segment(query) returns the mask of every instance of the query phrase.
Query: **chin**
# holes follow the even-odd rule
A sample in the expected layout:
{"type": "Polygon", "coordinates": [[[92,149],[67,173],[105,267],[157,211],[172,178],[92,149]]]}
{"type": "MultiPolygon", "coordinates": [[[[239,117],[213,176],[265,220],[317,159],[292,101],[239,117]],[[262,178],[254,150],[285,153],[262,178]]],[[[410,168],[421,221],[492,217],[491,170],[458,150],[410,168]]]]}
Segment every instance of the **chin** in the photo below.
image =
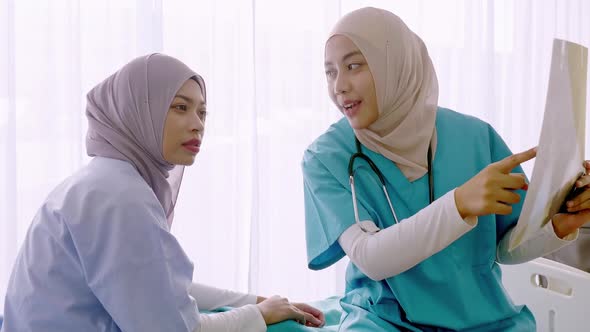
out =
{"type": "Polygon", "coordinates": [[[189,158],[179,158],[172,163],[172,164],[177,165],[186,166],[190,166],[195,163],[195,158],[193,157],[189,158]]]}
{"type": "Polygon", "coordinates": [[[181,163],[181,165],[188,166],[190,166],[194,164],[195,160],[195,158],[193,158],[189,160],[184,161],[186,162],[181,163]]]}
{"type": "Polygon", "coordinates": [[[360,121],[348,119],[350,125],[353,129],[358,130],[365,129],[369,126],[360,121]]]}

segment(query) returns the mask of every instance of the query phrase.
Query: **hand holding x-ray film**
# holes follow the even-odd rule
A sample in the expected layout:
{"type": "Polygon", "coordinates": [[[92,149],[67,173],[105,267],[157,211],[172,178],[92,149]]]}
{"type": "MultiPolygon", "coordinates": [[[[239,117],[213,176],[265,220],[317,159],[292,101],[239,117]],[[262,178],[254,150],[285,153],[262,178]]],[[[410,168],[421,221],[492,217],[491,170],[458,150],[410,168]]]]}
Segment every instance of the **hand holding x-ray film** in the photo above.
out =
{"type": "Polygon", "coordinates": [[[546,104],[542,128],[532,176],[519,220],[509,242],[509,250],[512,250],[528,239],[548,222],[559,210],[565,198],[577,179],[583,173],[585,129],[587,63],[588,50],[583,46],[563,40],[555,39],[553,45],[552,59],[546,104]]]}

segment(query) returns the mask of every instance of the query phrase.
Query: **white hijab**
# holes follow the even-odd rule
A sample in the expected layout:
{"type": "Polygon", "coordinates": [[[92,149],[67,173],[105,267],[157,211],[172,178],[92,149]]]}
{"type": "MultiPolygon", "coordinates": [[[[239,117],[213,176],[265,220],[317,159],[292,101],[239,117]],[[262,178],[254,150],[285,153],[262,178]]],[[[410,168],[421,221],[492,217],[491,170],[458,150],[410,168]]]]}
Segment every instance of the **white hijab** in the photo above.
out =
{"type": "Polygon", "coordinates": [[[428,170],[428,149],[431,144],[433,157],[436,149],[436,141],[435,123],[438,98],[438,84],[436,74],[427,50],[422,40],[408,28],[399,17],[385,10],[367,7],[352,12],[342,17],[332,31],[328,40],[335,35],[342,35],[350,38],[363,54],[366,59],[374,79],[379,115],[378,119],[366,129],[355,130],[356,135],[361,143],[369,149],[380,154],[393,161],[410,181],[421,178],[428,170]]]}

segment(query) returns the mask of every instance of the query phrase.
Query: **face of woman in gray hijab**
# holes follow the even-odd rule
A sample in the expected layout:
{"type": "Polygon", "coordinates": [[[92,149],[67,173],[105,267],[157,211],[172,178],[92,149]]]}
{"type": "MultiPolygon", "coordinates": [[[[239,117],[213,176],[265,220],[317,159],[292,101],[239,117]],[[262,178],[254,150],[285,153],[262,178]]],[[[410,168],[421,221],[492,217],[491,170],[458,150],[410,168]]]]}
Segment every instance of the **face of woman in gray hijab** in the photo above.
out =
{"type": "Polygon", "coordinates": [[[200,87],[194,79],[188,79],[177,92],[172,101],[167,113],[163,134],[162,154],[165,160],[171,164],[188,166],[193,164],[196,156],[199,151],[203,136],[206,117],[206,103],[200,87]]]}
{"type": "Polygon", "coordinates": [[[184,166],[193,164],[195,156],[199,150],[204,128],[206,95],[205,82],[201,77],[179,60],[163,54],[151,54],[136,58],[100,83],[89,92],[86,112],[89,124],[86,141],[88,156],[111,158],[126,161],[132,164],[155,193],[165,212],[169,224],[172,224],[174,207],[181,183],[184,166]]]}

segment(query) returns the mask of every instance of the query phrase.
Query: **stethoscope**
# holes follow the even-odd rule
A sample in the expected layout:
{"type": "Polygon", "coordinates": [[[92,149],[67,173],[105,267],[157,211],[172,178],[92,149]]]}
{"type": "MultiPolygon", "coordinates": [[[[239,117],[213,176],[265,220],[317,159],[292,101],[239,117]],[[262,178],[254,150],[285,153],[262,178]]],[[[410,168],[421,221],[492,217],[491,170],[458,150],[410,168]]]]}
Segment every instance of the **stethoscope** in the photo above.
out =
{"type": "MultiPolygon", "coordinates": [[[[379,231],[370,231],[363,227],[359,219],[357,202],[354,179],[354,172],[353,168],[355,159],[359,158],[365,160],[369,165],[372,170],[378,177],[382,185],[382,189],[384,193],[394,219],[394,223],[398,224],[398,219],[392,204],[390,197],[386,188],[384,176],[379,169],[369,157],[362,152],[360,141],[355,136],[356,152],[350,157],[348,167],[349,180],[351,188],[354,213],[355,219],[355,223],[358,224],[362,231],[366,233],[375,233],[379,231]]],[[[429,145],[428,154],[428,169],[429,197],[430,205],[434,200],[432,161],[432,151],[429,145]]]]}

